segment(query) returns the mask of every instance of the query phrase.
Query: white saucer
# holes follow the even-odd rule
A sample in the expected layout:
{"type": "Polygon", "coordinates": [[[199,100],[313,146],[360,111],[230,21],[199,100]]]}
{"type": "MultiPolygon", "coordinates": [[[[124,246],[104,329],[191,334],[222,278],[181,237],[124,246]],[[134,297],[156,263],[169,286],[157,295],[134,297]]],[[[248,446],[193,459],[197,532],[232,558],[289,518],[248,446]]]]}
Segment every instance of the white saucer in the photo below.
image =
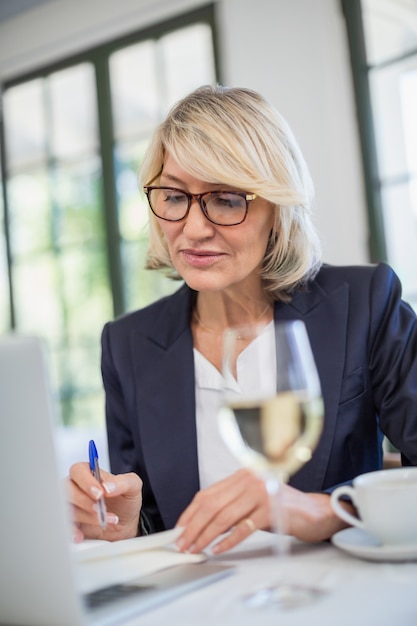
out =
{"type": "Polygon", "coordinates": [[[332,538],[332,543],[337,547],[350,554],[364,559],[376,561],[391,561],[396,562],[417,560],[417,544],[396,546],[382,546],[379,541],[364,531],[358,528],[349,528],[336,533],[332,538]]]}

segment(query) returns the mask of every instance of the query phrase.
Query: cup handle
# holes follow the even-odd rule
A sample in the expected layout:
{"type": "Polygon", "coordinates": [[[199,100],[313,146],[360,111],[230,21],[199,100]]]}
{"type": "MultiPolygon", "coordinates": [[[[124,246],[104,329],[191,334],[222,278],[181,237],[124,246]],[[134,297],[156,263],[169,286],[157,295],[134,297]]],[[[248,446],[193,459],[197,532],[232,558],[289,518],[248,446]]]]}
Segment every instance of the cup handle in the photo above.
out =
{"type": "Polygon", "coordinates": [[[357,517],[353,515],[346,510],[342,507],[339,501],[340,497],[344,495],[350,497],[353,503],[355,504],[355,491],[353,487],[347,485],[343,485],[335,489],[331,494],[331,504],[334,511],[338,517],[345,521],[349,524],[360,528],[364,528],[363,522],[357,517]]]}

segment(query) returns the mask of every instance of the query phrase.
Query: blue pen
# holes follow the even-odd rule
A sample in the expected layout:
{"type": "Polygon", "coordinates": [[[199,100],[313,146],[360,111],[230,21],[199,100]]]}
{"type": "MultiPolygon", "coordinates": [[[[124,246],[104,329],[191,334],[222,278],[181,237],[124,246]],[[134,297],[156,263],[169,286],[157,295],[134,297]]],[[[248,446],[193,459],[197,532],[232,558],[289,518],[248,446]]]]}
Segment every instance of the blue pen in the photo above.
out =
{"type": "MultiPolygon", "coordinates": [[[[93,440],[90,440],[89,445],[89,461],[90,469],[92,474],[101,485],[102,483],[100,473],[98,458],[98,454],[97,449],[93,440]]],[[[98,507],[97,508],[99,521],[102,528],[106,528],[106,508],[105,503],[103,495],[97,502],[98,507]]]]}

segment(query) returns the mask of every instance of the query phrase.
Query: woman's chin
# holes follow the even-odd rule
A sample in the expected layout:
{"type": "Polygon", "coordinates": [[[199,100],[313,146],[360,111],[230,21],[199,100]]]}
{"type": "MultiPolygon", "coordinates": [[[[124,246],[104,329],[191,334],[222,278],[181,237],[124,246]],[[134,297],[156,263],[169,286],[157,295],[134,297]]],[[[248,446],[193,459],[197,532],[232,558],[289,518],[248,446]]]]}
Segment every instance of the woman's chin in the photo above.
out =
{"type": "Polygon", "coordinates": [[[208,275],[208,273],[204,275],[195,275],[194,272],[187,273],[182,274],[184,282],[192,289],[199,292],[215,292],[220,291],[226,289],[230,286],[230,283],[224,279],[224,276],[218,276],[208,275]]]}

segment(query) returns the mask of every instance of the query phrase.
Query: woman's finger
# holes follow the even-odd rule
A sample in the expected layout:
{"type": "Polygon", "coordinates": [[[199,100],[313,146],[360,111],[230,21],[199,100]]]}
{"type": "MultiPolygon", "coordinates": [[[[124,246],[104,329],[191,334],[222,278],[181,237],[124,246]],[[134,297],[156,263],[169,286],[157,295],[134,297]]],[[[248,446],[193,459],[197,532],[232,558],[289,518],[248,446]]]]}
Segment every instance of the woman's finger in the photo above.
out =
{"type": "MultiPolygon", "coordinates": [[[[208,546],[214,539],[238,526],[239,522],[247,518],[252,519],[256,511],[258,527],[269,527],[269,510],[268,499],[263,481],[247,470],[241,470],[230,477],[198,493],[190,505],[178,521],[177,525],[185,528],[177,543],[178,549],[198,552],[208,546]]],[[[235,542],[234,545],[248,536],[247,531],[247,523],[244,529],[233,530],[234,536],[229,543],[235,542]]]]}
{"type": "Polygon", "coordinates": [[[258,529],[254,520],[258,517],[255,511],[250,518],[248,517],[240,521],[225,538],[221,540],[212,547],[212,553],[219,554],[228,551],[253,534],[258,529]]]}
{"type": "Polygon", "coordinates": [[[142,480],[134,473],[129,473],[117,475],[101,470],[102,483],[98,482],[91,473],[88,463],[77,463],[71,467],[67,483],[68,499],[72,507],[72,519],[84,536],[90,538],[102,538],[112,540],[136,536],[139,516],[142,503],[142,480]],[[106,516],[107,524],[105,530],[100,527],[97,507],[100,497],[104,497],[107,511],[106,516]]]}

